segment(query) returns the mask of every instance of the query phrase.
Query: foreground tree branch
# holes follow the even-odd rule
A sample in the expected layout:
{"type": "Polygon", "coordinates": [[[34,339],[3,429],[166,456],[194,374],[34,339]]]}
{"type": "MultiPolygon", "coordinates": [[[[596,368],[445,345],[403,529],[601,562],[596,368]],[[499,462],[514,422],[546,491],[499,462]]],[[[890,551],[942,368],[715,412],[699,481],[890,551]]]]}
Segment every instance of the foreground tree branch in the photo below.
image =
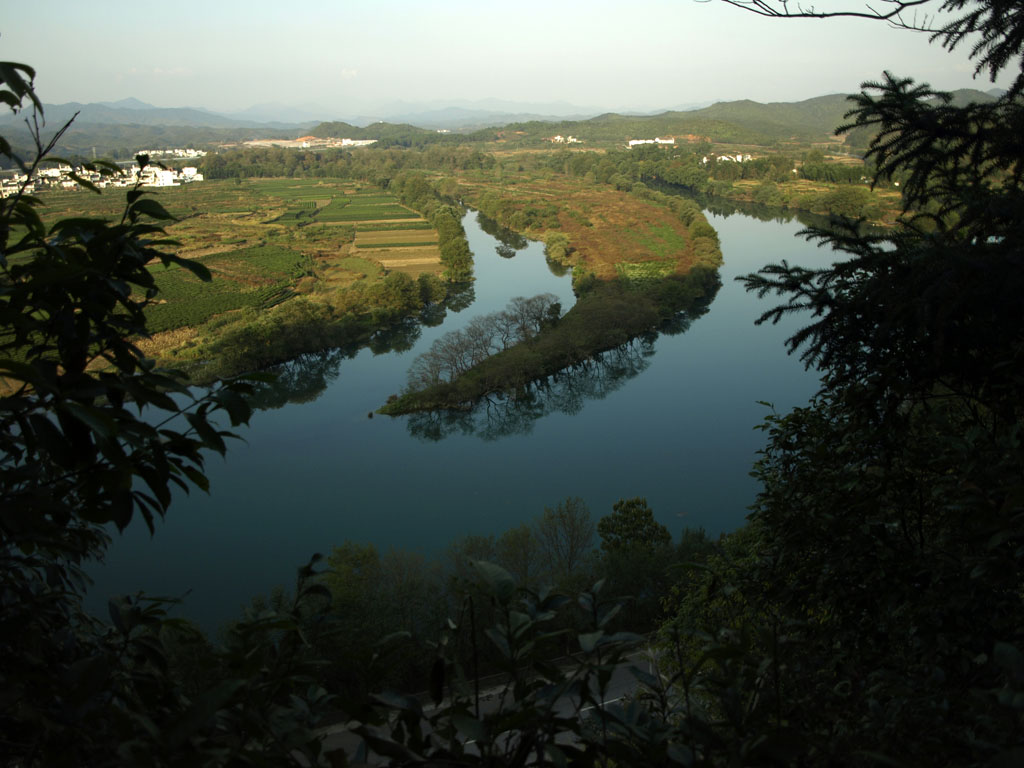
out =
{"type": "Polygon", "coordinates": [[[917,15],[917,7],[934,3],[934,0],[878,0],[872,4],[865,3],[862,10],[849,9],[839,10],[820,10],[815,6],[789,2],[789,0],[722,0],[726,3],[752,13],[769,18],[830,18],[847,17],[886,21],[894,27],[919,31],[938,31],[931,24],[932,16],[923,16],[919,19],[917,15]],[[909,20],[904,15],[909,11],[913,12],[909,20]]]}

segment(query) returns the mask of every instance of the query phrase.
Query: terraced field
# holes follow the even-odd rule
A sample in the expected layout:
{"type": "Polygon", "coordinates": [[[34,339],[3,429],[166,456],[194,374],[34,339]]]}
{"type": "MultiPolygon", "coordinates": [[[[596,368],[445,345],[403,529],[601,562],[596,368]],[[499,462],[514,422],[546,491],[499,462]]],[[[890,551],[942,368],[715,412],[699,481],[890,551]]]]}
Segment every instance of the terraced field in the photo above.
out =
{"type": "Polygon", "coordinates": [[[373,195],[354,195],[346,209],[351,214],[358,211],[363,218],[355,224],[354,255],[377,262],[387,270],[405,272],[414,277],[422,273],[437,273],[440,268],[440,254],[436,232],[421,218],[408,218],[408,210],[397,204],[397,200],[391,196],[377,194],[373,195]],[[400,210],[406,211],[406,215],[399,219],[393,218],[399,215],[400,210]]]}
{"type": "Polygon", "coordinates": [[[345,259],[320,256],[318,275],[327,287],[338,288],[366,278],[360,276],[385,270],[406,272],[414,276],[425,272],[436,273],[440,271],[440,258],[436,233],[418,213],[401,205],[395,197],[375,189],[363,190],[353,183],[328,183],[309,180],[270,180],[256,183],[260,193],[279,199],[287,207],[273,222],[303,228],[318,225],[326,230],[337,228],[355,231],[345,259]]]}

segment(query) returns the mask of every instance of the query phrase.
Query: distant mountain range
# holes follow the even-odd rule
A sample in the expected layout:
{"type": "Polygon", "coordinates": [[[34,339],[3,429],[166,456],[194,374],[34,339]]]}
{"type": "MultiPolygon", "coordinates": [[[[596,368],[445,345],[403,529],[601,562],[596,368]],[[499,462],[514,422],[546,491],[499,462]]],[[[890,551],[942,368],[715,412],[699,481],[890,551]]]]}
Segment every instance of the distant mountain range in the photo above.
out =
{"type": "MultiPolygon", "coordinates": [[[[537,103],[504,101],[496,99],[423,103],[393,102],[370,113],[350,112],[311,104],[296,106],[273,103],[255,105],[243,111],[221,113],[202,108],[159,108],[133,97],[113,102],[44,104],[46,120],[52,126],[62,125],[75,115],[77,124],[183,126],[211,128],[302,129],[328,121],[342,121],[359,127],[381,122],[409,124],[430,129],[464,130],[535,120],[583,120],[600,114],[606,110],[561,102],[537,103]]],[[[8,114],[0,115],[0,125],[22,122],[19,117],[8,114]]],[[[692,109],[705,104],[688,104],[675,109],[692,109]]],[[[656,114],[652,112],[624,111],[623,114],[656,114]]]]}
{"type": "MultiPolygon", "coordinates": [[[[98,154],[126,158],[134,150],[145,147],[197,145],[265,138],[296,138],[303,135],[338,136],[341,130],[350,138],[376,138],[408,143],[423,143],[441,128],[465,135],[464,140],[488,140],[500,134],[523,142],[560,134],[595,140],[620,140],[668,135],[695,135],[722,142],[765,144],[786,140],[818,140],[831,134],[851,106],[845,94],[833,94],[795,102],[761,103],[749,100],[719,102],[706,106],[691,104],[660,113],[604,113],[562,102],[544,104],[488,100],[469,102],[414,104],[399,102],[383,107],[379,116],[352,116],[341,122],[315,118],[317,105],[298,108],[268,103],[228,115],[197,108],[160,108],[133,98],[104,103],[44,105],[47,127],[54,131],[77,114],[73,125],[62,138],[58,151],[67,154],[98,154]],[[274,119],[287,115],[294,117],[294,121],[274,119]]],[[[30,147],[22,115],[0,115],[0,128],[16,147],[30,147]]],[[[991,101],[1002,92],[995,91],[962,90],[954,92],[955,103],[991,101]]]]}
{"type": "MultiPolygon", "coordinates": [[[[275,128],[284,130],[317,124],[320,120],[312,120],[305,123],[262,122],[235,118],[196,108],[159,108],[134,98],[130,98],[114,102],[92,103],[85,104],[74,102],[62,104],[44,104],[44,114],[48,125],[55,127],[65,123],[77,114],[76,124],[178,126],[210,128],[275,128]]],[[[0,117],[0,125],[22,122],[18,116],[8,113],[0,117]]]]}

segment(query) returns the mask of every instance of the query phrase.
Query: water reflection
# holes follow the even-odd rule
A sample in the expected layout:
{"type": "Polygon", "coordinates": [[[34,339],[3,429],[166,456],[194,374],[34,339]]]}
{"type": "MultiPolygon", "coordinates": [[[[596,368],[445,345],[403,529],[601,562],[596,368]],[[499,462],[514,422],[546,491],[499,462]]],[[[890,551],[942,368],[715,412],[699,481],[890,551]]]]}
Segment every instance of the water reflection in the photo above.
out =
{"type": "Polygon", "coordinates": [[[765,222],[771,222],[783,224],[796,220],[805,227],[829,228],[830,223],[829,216],[813,213],[806,211],[768,206],[757,203],[732,200],[715,197],[696,196],[694,197],[708,213],[726,218],[737,215],[753,218],[765,222]]]}
{"type": "Polygon", "coordinates": [[[457,313],[462,311],[472,305],[476,298],[473,282],[466,283],[456,283],[448,285],[448,294],[445,300],[444,305],[448,310],[457,313]]]}
{"type": "Polygon", "coordinates": [[[271,370],[275,377],[272,381],[254,384],[254,394],[249,400],[256,410],[269,410],[278,409],[290,403],[307,403],[315,401],[331,383],[338,378],[341,361],[353,357],[356,351],[337,348],[313,353],[307,353],[275,367],[271,370]]]}
{"type": "Polygon", "coordinates": [[[476,220],[484,232],[499,241],[495,250],[497,254],[503,258],[511,258],[515,256],[517,251],[525,249],[530,244],[526,237],[512,230],[505,228],[495,220],[478,211],[476,220]]]}
{"type": "Polygon", "coordinates": [[[576,414],[582,411],[586,401],[603,398],[646,369],[654,352],[655,333],[602,353],[589,360],[562,370],[542,381],[533,383],[516,395],[495,394],[484,398],[470,410],[460,411],[445,410],[416,413],[409,416],[408,429],[412,435],[423,440],[438,441],[453,435],[473,435],[488,441],[510,436],[530,433],[536,421],[552,413],[576,414]]]}
{"type": "Polygon", "coordinates": [[[472,435],[488,442],[515,435],[529,434],[538,420],[552,413],[575,415],[581,412],[588,400],[600,400],[646,369],[655,352],[655,342],[660,334],[677,335],[687,331],[695,320],[707,313],[722,284],[716,272],[704,293],[692,299],[687,307],[668,320],[656,331],[648,332],[620,346],[599,354],[588,360],[564,369],[513,394],[494,394],[481,399],[473,408],[464,410],[443,410],[415,413],[408,417],[408,429],[411,435],[425,441],[439,441],[454,435],[472,435]]]}
{"type": "Polygon", "coordinates": [[[404,352],[410,350],[420,338],[422,331],[423,313],[417,316],[404,318],[386,328],[379,330],[372,335],[367,345],[375,356],[392,352],[404,352]]]}
{"type": "Polygon", "coordinates": [[[307,403],[315,401],[338,376],[341,361],[354,358],[361,348],[368,347],[375,356],[397,352],[405,352],[413,348],[421,336],[423,327],[435,327],[442,324],[449,310],[458,313],[472,305],[476,298],[472,283],[449,284],[447,298],[443,303],[425,306],[418,315],[404,318],[373,333],[366,343],[328,349],[313,353],[306,353],[267,370],[276,377],[270,382],[261,382],[254,385],[253,406],[256,410],[271,410],[280,408],[290,403],[307,403]]]}
{"type": "MultiPolygon", "coordinates": [[[[513,258],[519,250],[525,249],[529,243],[528,239],[515,231],[505,228],[495,220],[478,211],[477,220],[482,230],[487,234],[495,238],[499,242],[494,251],[501,257],[507,259],[513,258]]],[[[545,255],[545,260],[551,274],[557,278],[565,277],[571,270],[570,266],[550,259],[545,255]]]]}

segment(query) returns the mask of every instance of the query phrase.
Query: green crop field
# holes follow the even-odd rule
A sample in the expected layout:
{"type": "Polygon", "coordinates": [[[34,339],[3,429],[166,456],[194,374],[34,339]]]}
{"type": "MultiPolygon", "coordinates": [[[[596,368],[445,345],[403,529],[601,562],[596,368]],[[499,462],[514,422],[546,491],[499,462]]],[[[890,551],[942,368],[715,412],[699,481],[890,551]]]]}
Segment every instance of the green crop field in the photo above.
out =
{"type": "Polygon", "coordinates": [[[688,241],[684,235],[667,226],[650,226],[643,230],[629,231],[628,235],[633,242],[649,250],[652,256],[668,257],[686,249],[688,241]]]}
{"type": "Polygon", "coordinates": [[[344,211],[340,212],[329,219],[325,219],[321,215],[321,220],[345,221],[379,220],[413,218],[418,218],[420,214],[400,206],[380,206],[366,207],[351,205],[344,211]]]}
{"type": "Polygon", "coordinates": [[[423,220],[419,221],[397,222],[394,223],[382,222],[356,222],[354,226],[357,233],[413,230],[431,230],[433,229],[429,222],[423,220]]]}
{"type": "Polygon", "coordinates": [[[339,198],[335,198],[326,206],[316,211],[317,219],[324,222],[345,220],[343,213],[350,204],[343,196],[339,198]]]}
{"type": "Polygon", "coordinates": [[[197,260],[210,269],[213,279],[206,284],[183,268],[158,265],[151,267],[159,289],[158,302],[147,309],[147,320],[152,333],[202,323],[216,314],[245,307],[269,306],[289,296],[296,281],[311,269],[311,259],[299,253],[279,246],[262,246],[219,253],[197,260]]]}
{"type": "Polygon", "coordinates": [[[391,195],[366,195],[358,194],[350,196],[352,202],[361,206],[373,206],[377,205],[398,204],[398,199],[391,195]]]}
{"type": "Polygon", "coordinates": [[[614,265],[619,276],[631,282],[640,282],[663,279],[675,271],[676,263],[673,259],[664,261],[634,262],[620,262],[614,265]]]}

